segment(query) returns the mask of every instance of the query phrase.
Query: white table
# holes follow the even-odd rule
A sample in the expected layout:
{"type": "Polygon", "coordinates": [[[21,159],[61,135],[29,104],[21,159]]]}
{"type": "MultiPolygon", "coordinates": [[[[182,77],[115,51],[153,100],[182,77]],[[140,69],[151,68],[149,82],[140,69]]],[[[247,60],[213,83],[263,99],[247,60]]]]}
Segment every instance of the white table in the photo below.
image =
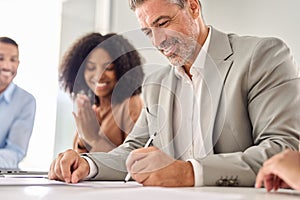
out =
{"type": "Polygon", "coordinates": [[[83,200],[101,199],[110,200],[116,199],[117,200],[155,200],[162,199],[166,200],[168,199],[175,200],[212,199],[228,199],[232,200],[236,199],[259,200],[287,200],[300,199],[300,192],[292,190],[284,190],[282,189],[276,192],[267,193],[265,189],[261,189],[237,187],[202,187],[196,188],[192,187],[184,188],[172,188],[150,187],[142,187],[132,182],[124,187],[122,187],[123,182],[106,182],[89,182],[85,182],[85,185],[36,185],[32,186],[26,185],[14,185],[8,186],[0,185],[0,194],[1,200],[60,200],[60,199],[83,200]]]}

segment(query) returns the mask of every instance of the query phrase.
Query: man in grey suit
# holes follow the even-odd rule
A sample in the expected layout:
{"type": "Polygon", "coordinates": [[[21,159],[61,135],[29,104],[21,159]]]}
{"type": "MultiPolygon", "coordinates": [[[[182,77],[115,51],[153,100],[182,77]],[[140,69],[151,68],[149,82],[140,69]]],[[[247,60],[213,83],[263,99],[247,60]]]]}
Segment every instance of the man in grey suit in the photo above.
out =
{"type": "Polygon", "coordinates": [[[80,155],[71,150],[61,153],[52,163],[48,175],[50,179],[57,179],[75,183],[82,179],[103,180],[123,180],[128,171],[133,179],[144,185],[157,186],[200,186],[215,185],[238,186],[254,186],[256,175],[265,160],[287,148],[294,150],[298,148],[298,139],[300,132],[300,86],[299,71],[294,62],[288,47],[279,39],[271,38],[243,37],[232,34],[225,34],[205,24],[201,14],[201,3],[197,0],[130,0],[130,7],[134,10],[143,32],[150,38],[154,46],[169,59],[171,66],[163,69],[146,78],[143,87],[145,106],[134,128],[122,145],[108,153],[93,153],[80,155]],[[155,134],[151,147],[143,148],[148,139],[155,134]]]}

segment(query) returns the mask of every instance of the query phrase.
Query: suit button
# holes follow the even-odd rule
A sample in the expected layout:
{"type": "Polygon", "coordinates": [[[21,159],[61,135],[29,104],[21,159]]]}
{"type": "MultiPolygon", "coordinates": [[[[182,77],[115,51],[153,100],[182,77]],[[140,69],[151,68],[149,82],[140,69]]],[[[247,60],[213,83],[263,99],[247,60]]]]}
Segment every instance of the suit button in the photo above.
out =
{"type": "Polygon", "coordinates": [[[221,186],[229,186],[229,180],[227,179],[223,179],[223,185],[221,186]]]}
{"type": "Polygon", "coordinates": [[[235,180],[230,179],[229,182],[229,186],[234,186],[235,184],[235,180]]]}
{"type": "Polygon", "coordinates": [[[227,177],[225,178],[221,177],[218,181],[217,179],[216,185],[221,186],[228,186],[229,183],[227,177]]]}
{"type": "Polygon", "coordinates": [[[238,178],[238,177],[233,178],[232,176],[231,179],[229,181],[229,186],[238,186],[239,185],[238,178]]]}
{"type": "Polygon", "coordinates": [[[222,186],[223,184],[223,179],[219,179],[218,181],[217,179],[216,185],[218,186],[222,186]]]}

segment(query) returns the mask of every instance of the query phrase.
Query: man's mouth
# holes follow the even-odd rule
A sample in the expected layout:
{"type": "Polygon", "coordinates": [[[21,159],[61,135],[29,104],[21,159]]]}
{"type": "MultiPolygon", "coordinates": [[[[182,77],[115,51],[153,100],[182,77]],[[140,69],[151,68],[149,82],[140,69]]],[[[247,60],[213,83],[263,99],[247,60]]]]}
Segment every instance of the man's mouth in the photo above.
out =
{"type": "Polygon", "coordinates": [[[14,76],[15,73],[12,71],[8,70],[0,69],[0,75],[1,75],[5,76],[10,77],[14,76]]]}
{"type": "Polygon", "coordinates": [[[168,57],[174,54],[176,50],[176,45],[171,45],[167,48],[164,48],[163,50],[163,54],[167,57],[168,57]]]}

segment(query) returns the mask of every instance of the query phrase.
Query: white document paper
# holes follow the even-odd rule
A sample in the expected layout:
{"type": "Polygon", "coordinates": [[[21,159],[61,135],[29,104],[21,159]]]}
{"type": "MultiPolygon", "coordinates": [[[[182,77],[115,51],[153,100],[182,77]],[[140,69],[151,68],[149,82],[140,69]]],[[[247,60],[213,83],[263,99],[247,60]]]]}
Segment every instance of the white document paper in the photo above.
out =
{"type": "Polygon", "coordinates": [[[6,176],[8,177],[4,177],[0,178],[0,186],[32,186],[53,185],[65,185],[77,187],[82,187],[103,188],[125,188],[142,187],[142,185],[136,182],[132,181],[125,183],[122,181],[83,181],[75,184],[63,182],[62,181],[50,180],[46,178],[38,177],[39,178],[33,177],[19,176],[15,177],[11,176],[6,176]]]}
{"type": "Polygon", "coordinates": [[[85,187],[102,188],[130,188],[143,187],[143,185],[138,183],[134,181],[130,181],[125,183],[126,182],[120,181],[83,181],[78,183],[70,185],[79,187],[81,186],[85,187]]]}
{"type": "Polygon", "coordinates": [[[5,174],[1,176],[4,178],[46,178],[49,176],[47,175],[31,174],[5,174]]]}
{"type": "Polygon", "coordinates": [[[1,177],[0,180],[0,186],[16,186],[20,185],[29,186],[49,185],[65,185],[66,183],[60,181],[50,180],[46,178],[41,178],[23,177],[24,178],[18,177],[19,178],[11,177],[1,177]]]}

